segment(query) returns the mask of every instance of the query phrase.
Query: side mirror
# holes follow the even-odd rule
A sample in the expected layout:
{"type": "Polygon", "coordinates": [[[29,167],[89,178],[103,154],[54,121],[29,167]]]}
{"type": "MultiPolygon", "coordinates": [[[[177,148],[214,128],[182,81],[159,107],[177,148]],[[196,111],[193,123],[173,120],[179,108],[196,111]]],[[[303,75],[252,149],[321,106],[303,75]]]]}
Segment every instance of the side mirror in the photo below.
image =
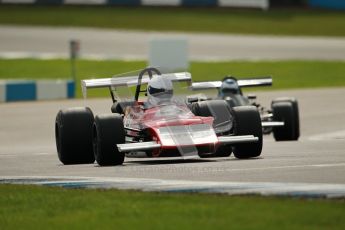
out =
{"type": "Polygon", "coordinates": [[[255,94],[248,94],[247,98],[250,100],[254,100],[258,98],[257,97],[255,94]]]}
{"type": "Polygon", "coordinates": [[[187,99],[188,103],[192,103],[200,101],[199,100],[199,98],[195,97],[188,97],[187,99]]]}

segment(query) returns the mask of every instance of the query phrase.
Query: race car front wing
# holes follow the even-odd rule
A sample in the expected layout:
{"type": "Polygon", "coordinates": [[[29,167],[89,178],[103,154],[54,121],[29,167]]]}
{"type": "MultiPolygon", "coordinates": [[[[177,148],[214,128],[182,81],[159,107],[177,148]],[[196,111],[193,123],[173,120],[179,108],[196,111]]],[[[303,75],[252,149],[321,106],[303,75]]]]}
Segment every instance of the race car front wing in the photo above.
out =
{"type": "MultiPolygon", "coordinates": [[[[150,141],[148,142],[129,143],[123,144],[118,144],[117,147],[119,152],[123,152],[142,151],[149,150],[158,149],[162,147],[162,145],[154,141],[150,141]]],[[[235,144],[250,143],[259,141],[259,138],[252,135],[244,135],[240,136],[222,136],[218,137],[218,143],[221,144],[235,144]]]]}

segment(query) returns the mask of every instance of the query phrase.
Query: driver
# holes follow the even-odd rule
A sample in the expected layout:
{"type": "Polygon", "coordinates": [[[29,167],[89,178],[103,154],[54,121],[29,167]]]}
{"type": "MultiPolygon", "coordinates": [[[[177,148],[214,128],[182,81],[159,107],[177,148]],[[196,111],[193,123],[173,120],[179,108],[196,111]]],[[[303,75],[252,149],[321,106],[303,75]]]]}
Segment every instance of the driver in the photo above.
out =
{"type": "Polygon", "coordinates": [[[220,89],[219,87],[218,97],[223,98],[230,95],[229,94],[237,95],[235,94],[241,94],[240,88],[239,87],[237,83],[237,80],[232,77],[226,77],[222,82],[220,89]]]}
{"type": "Polygon", "coordinates": [[[154,76],[148,83],[147,89],[148,103],[151,106],[155,106],[170,102],[173,95],[173,85],[171,80],[167,78],[165,78],[160,75],[156,76],[154,76]]]}

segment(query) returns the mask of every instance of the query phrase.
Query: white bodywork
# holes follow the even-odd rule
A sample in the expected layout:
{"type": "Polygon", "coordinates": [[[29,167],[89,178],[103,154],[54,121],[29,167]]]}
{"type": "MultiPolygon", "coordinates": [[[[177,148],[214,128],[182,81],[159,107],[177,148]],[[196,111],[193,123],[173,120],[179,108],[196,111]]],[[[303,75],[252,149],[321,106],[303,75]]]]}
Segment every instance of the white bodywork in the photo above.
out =
{"type": "MultiPolygon", "coordinates": [[[[91,80],[81,80],[81,84],[82,88],[83,96],[86,97],[88,88],[100,88],[109,87],[130,86],[134,86],[139,84],[137,74],[136,76],[134,75],[135,76],[131,76],[119,77],[115,76],[111,78],[89,79],[91,80]]],[[[162,76],[168,78],[172,81],[187,82],[191,82],[191,74],[188,72],[182,72],[178,73],[172,73],[162,74],[162,76]]],[[[150,79],[148,75],[144,75],[141,81],[141,84],[146,84],[148,83],[150,79]]],[[[154,75],[151,77],[155,77],[155,73],[154,75]]]]}
{"type": "MultiPolygon", "coordinates": [[[[237,83],[239,87],[245,87],[264,86],[271,86],[273,81],[271,77],[267,77],[265,78],[249,79],[245,79],[237,80],[237,83]]],[[[214,89],[220,88],[222,84],[222,81],[208,81],[206,82],[193,82],[192,85],[192,89],[195,90],[214,89]]]]}

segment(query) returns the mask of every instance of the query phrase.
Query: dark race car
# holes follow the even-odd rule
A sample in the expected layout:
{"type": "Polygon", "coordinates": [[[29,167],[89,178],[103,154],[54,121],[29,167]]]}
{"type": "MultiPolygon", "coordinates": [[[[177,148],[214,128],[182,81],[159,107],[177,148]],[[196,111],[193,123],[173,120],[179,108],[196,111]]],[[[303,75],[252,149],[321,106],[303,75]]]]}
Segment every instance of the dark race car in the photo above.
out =
{"type": "Polygon", "coordinates": [[[188,98],[189,102],[208,100],[212,99],[215,100],[225,100],[230,106],[234,108],[238,106],[253,105],[257,107],[260,113],[262,122],[263,132],[265,134],[269,134],[273,132],[273,135],[276,141],[294,140],[298,140],[300,135],[299,118],[298,103],[296,99],[291,97],[283,97],[272,100],[271,104],[271,108],[267,109],[256,102],[256,96],[252,94],[245,96],[242,92],[242,87],[271,86],[273,78],[269,77],[246,79],[237,79],[234,77],[226,77],[221,81],[197,82],[192,83],[192,89],[197,90],[218,89],[218,95],[213,98],[202,96],[192,96],[188,98]]]}
{"type": "Polygon", "coordinates": [[[92,163],[96,160],[99,165],[121,165],[124,161],[125,156],[130,157],[174,157],[179,156],[185,158],[196,157],[228,157],[233,152],[236,158],[248,158],[260,156],[262,148],[262,129],[259,111],[253,106],[241,106],[232,108],[224,101],[205,101],[192,103],[187,106],[185,102],[185,96],[181,98],[176,97],[177,92],[182,90],[184,86],[175,86],[187,82],[186,91],[190,85],[191,77],[190,73],[179,73],[161,74],[156,68],[147,68],[132,76],[117,76],[112,78],[88,80],[82,80],[84,96],[88,88],[109,88],[113,102],[111,113],[94,116],[91,110],[86,107],[64,109],[59,111],[56,118],[55,127],[56,144],[59,159],[64,164],[73,164],[92,163]]]}

